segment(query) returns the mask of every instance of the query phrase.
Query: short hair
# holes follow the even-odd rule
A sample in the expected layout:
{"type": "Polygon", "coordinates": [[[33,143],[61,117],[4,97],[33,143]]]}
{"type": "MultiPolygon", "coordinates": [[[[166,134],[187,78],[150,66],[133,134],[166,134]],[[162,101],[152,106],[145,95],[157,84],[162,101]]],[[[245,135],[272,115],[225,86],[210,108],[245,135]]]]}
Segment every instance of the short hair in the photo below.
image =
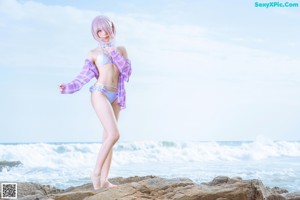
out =
{"type": "Polygon", "coordinates": [[[98,31],[100,30],[104,30],[110,37],[112,40],[115,36],[116,32],[114,24],[109,18],[103,15],[99,15],[94,18],[91,25],[91,31],[93,36],[95,40],[100,41],[102,41],[101,40],[98,35],[98,31]]]}

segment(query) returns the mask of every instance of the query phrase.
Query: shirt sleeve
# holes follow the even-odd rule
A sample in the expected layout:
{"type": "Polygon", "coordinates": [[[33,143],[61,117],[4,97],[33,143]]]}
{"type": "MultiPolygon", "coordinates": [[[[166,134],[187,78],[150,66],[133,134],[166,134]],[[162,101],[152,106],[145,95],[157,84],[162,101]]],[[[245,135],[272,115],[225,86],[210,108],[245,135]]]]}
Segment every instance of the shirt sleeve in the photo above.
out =
{"type": "Polygon", "coordinates": [[[74,80],[69,83],[60,84],[66,88],[62,91],[61,90],[61,94],[71,94],[78,91],[87,83],[93,78],[96,77],[98,78],[99,75],[95,66],[92,61],[91,61],[87,59],[86,58],[85,63],[80,73],[76,76],[74,80]]]}
{"type": "Polygon", "coordinates": [[[110,54],[110,55],[112,58],[114,63],[118,68],[124,79],[124,81],[128,82],[131,74],[132,69],[131,66],[131,62],[130,60],[123,57],[117,50],[113,50],[110,54]]]}

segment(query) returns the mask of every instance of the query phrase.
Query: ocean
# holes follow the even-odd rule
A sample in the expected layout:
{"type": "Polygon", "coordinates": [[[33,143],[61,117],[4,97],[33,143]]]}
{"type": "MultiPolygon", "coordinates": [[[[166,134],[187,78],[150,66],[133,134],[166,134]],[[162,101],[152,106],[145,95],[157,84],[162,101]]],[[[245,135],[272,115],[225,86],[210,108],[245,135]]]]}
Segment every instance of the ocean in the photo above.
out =
{"type": "MultiPolygon", "coordinates": [[[[290,192],[300,191],[300,141],[281,141],[257,140],[255,141],[246,141],[218,142],[212,141],[200,142],[154,141],[119,142],[115,145],[109,178],[116,177],[126,177],[135,176],[154,175],[166,178],[183,177],[189,178],[197,183],[207,182],[218,176],[240,177],[244,179],[259,179],[263,181],[264,185],[271,187],[277,186],[286,189],[290,192]]],[[[0,144],[0,181],[19,182],[32,182],[50,185],[63,189],[74,186],[90,183],[89,175],[93,168],[101,143],[27,143],[19,144],[0,144]],[[16,164],[10,163],[17,160],[16,164]]]]}

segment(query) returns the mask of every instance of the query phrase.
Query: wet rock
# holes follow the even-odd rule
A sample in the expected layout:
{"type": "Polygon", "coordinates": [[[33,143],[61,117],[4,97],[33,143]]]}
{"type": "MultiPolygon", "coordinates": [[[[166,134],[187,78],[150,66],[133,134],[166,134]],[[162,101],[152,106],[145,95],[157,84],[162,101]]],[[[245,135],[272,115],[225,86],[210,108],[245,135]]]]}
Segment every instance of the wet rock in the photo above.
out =
{"type": "Polygon", "coordinates": [[[293,192],[295,193],[290,193],[286,195],[285,196],[286,200],[300,200],[300,192],[293,192]]]}
{"type": "Polygon", "coordinates": [[[2,168],[7,168],[8,170],[12,167],[16,167],[20,165],[21,165],[23,164],[19,161],[0,161],[0,172],[4,169],[2,168]]]}
{"type": "Polygon", "coordinates": [[[119,186],[115,188],[102,188],[96,191],[93,188],[91,183],[80,185],[82,186],[71,187],[65,190],[60,190],[57,188],[47,185],[41,185],[33,183],[18,183],[18,199],[25,200],[29,199],[50,200],[118,200],[147,200],[151,199],[156,200],[164,200],[168,199],[177,200],[195,200],[199,199],[204,200],[285,200],[300,200],[300,193],[293,193],[287,194],[288,191],[277,187],[271,188],[265,187],[261,181],[257,179],[249,180],[244,180],[239,177],[230,178],[225,176],[219,176],[207,183],[196,184],[191,180],[187,178],[181,178],[167,179],[155,176],[136,176],[125,178],[119,177],[111,179],[109,181],[119,186]]]}

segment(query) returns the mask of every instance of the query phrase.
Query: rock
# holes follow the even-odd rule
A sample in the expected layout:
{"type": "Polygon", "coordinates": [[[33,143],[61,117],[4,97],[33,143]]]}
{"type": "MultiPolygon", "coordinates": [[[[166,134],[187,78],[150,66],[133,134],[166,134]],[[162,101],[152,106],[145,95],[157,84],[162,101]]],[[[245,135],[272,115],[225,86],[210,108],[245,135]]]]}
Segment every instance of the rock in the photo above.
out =
{"type": "Polygon", "coordinates": [[[300,200],[300,192],[293,192],[295,193],[290,193],[285,195],[286,200],[300,200]]]}
{"type": "MultiPolygon", "coordinates": [[[[105,199],[110,200],[120,199],[124,200],[135,199],[141,200],[146,199],[155,199],[159,200],[162,199],[185,200],[201,199],[206,200],[248,200],[278,199],[282,199],[282,196],[275,194],[267,193],[266,190],[261,181],[257,180],[242,180],[239,178],[230,179],[229,177],[217,177],[209,183],[199,185],[194,183],[189,179],[184,178],[168,179],[152,176],[146,177],[131,177],[126,180],[126,179],[121,178],[113,183],[119,182],[119,186],[117,188],[107,189],[102,189],[98,191],[93,195],[86,195],[84,200],[92,200],[105,199]],[[120,182],[124,182],[121,185],[120,182]]],[[[64,196],[63,200],[72,199],[72,196],[69,194],[64,196]]],[[[73,191],[81,189],[78,188],[73,188],[73,191]]],[[[60,198],[54,197],[55,200],[62,199],[60,198]]],[[[84,186],[86,190],[87,186],[84,186]]],[[[90,184],[90,189],[92,189],[90,184]]]]}
{"type": "Polygon", "coordinates": [[[48,197],[43,196],[45,195],[38,194],[36,195],[30,195],[22,197],[20,198],[18,195],[18,200],[48,200],[48,197]]]}
{"type": "Polygon", "coordinates": [[[212,182],[207,183],[207,185],[214,186],[226,183],[228,182],[229,178],[225,176],[219,176],[215,178],[211,181],[212,182]]]}
{"type": "Polygon", "coordinates": [[[288,193],[288,190],[277,187],[273,187],[271,190],[272,194],[273,193],[279,194],[288,193]]]}
{"type": "Polygon", "coordinates": [[[271,188],[265,187],[261,181],[256,179],[250,180],[244,180],[239,177],[230,178],[225,176],[219,176],[207,183],[196,184],[192,180],[185,178],[181,178],[167,179],[155,176],[145,176],[141,177],[136,176],[132,177],[126,178],[119,177],[108,180],[119,187],[109,189],[103,188],[95,191],[90,183],[75,187],[71,187],[65,190],[60,190],[57,188],[47,185],[41,185],[33,183],[18,183],[18,199],[25,200],[36,200],[34,199],[43,200],[111,200],[147,200],[151,199],[156,200],[165,200],[169,199],[176,200],[195,200],[199,199],[204,200],[286,200],[300,200],[300,193],[296,193],[284,194],[289,191],[277,187],[271,188]]]}
{"type": "MultiPolygon", "coordinates": [[[[62,192],[63,190],[56,188],[52,186],[47,185],[43,185],[35,183],[27,182],[28,183],[17,182],[17,193],[18,199],[23,200],[34,200],[36,199],[41,200],[48,199],[46,196],[49,194],[54,194],[62,192]]],[[[2,182],[0,183],[4,183],[6,182],[2,182]]]]}
{"type": "Polygon", "coordinates": [[[1,172],[3,168],[7,168],[8,170],[12,167],[16,167],[20,165],[21,165],[23,164],[19,161],[0,161],[0,172],[1,172]]]}
{"type": "Polygon", "coordinates": [[[54,195],[49,195],[48,197],[55,200],[82,200],[87,198],[88,197],[93,196],[97,193],[89,191],[80,191],[78,192],[70,192],[54,195]]]}

